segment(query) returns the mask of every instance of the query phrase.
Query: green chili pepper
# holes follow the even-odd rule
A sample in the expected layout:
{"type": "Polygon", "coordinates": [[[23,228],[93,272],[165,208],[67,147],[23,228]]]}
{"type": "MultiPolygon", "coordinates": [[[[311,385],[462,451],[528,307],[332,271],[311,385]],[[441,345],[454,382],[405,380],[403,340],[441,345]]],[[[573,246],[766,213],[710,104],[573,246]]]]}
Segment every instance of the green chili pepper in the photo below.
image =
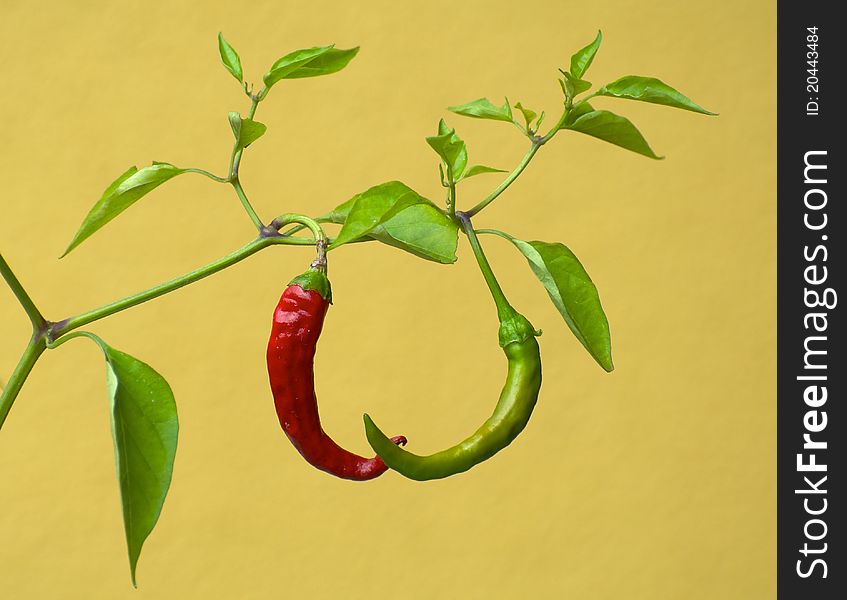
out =
{"type": "Polygon", "coordinates": [[[496,305],[500,322],[499,341],[508,361],[508,372],[506,381],[493,414],[469,437],[457,445],[428,456],[416,455],[395,445],[374,423],[368,415],[364,415],[367,439],[374,450],[390,468],[409,478],[421,481],[442,478],[466,471],[489,458],[510,444],[526,426],[536,403],[541,384],[541,364],[539,348],[535,336],[540,335],[525,318],[510,305],[492,272],[467,215],[457,212],[496,305]]]}

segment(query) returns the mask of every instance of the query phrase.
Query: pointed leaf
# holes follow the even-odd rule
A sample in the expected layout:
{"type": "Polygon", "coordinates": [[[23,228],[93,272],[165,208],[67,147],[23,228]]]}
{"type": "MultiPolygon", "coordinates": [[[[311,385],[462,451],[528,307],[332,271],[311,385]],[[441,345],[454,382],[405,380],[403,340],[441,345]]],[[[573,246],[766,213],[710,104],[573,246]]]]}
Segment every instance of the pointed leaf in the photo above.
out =
{"type": "Polygon", "coordinates": [[[491,173],[498,173],[507,172],[504,170],[490,167],[482,165],[473,165],[462,175],[461,179],[466,179],[480,174],[491,173]]]}
{"type": "Polygon", "coordinates": [[[513,106],[517,109],[522,113],[526,125],[526,129],[529,130],[532,122],[536,117],[537,113],[530,109],[526,108],[519,102],[513,106]]]}
{"type": "Polygon", "coordinates": [[[439,123],[439,135],[426,138],[427,143],[431,146],[442,159],[449,168],[455,181],[459,178],[467,164],[468,156],[465,143],[455,134],[455,130],[449,128],[442,118],[439,123]]]}
{"type": "Polygon", "coordinates": [[[570,85],[573,90],[573,95],[572,97],[580,94],[588,90],[592,86],[591,82],[578,78],[574,78],[570,73],[566,72],[562,72],[565,79],[569,81],[570,85]]]}
{"type": "Polygon", "coordinates": [[[230,112],[228,116],[231,127],[236,140],[238,149],[245,148],[255,141],[265,133],[267,129],[266,125],[260,122],[247,118],[243,118],[236,112],[230,112]]]}
{"type": "Polygon", "coordinates": [[[342,228],[332,245],[333,249],[366,236],[370,234],[376,227],[383,224],[402,211],[412,206],[430,202],[399,181],[391,181],[371,188],[358,196],[352,205],[342,228]]]}
{"type": "MultiPolygon", "coordinates": [[[[443,264],[455,263],[458,237],[458,226],[432,203],[428,201],[407,208],[373,229],[366,237],[403,250],[422,258],[443,264]]],[[[324,218],[332,223],[344,224],[352,207],[361,195],[361,193],[336,208],[324,218]]]]}
{"type": "Polygon", "coordinates": [[[239,55],[235,50],[224,38],[219,31],[218,38],[219,51],[222,62],[225,67],[239,82],[243,82],[243,73],[239,55]]]}
{"type": "Polygon", "coordinates": [[[614,369],[611,353],[611,341],[608,321],[602,307],[596,287],[579,261],[569,248],[560,243],[549,243],[541,241],[522,241],[502,232],[491,230],[490,233],[495,233],[512,242],[527,259],[532,270],[544,286],[553,303],[575,336],[597,362],[608,372],[614,369]]]}
{"type": "Polygon", "coordinates": [[[654,159],[661,159],[652,150],[637,128],[627,119],[608,111],[597,110],[584,114],[564,128],[580,132],[654,159]]]}
{"type": "Polygon", "coordinates": [[[329,45],[322,47],[316,47],[305,49],[301,49],[287,54],[274,62],[270,69],[263,77],[264,85],[269,89],[278,81],[287,77],[287,75],[299,68],[303,65],[332,49],[334,45],[329,45]]]}
{"type": "Polygon", "coordinates": [[[241,123],[241,131],[239,141],[239,145],[245,148],[262,136],[267,131],[267,126],[263,123],[246,118],[242,118],[241,123]]]}
{"type": "Polygon", "coordinates": [[[476,118],[513,122],[513,116],[509,105],[508,100],[500,107],[494,105],[486,98],[481,98],[462,105],[447,107],[452,112],[465,116],[476,118]]]}
{"type": "Polygon", "coordinates": [[[594,111],[593,107],[587,102],[582,102],[576,103],[566,117],[565,122],[566,126],[571,124],[577,119],[583,115],[594,111]]]}
{"type": "Polygon", "coordinates": [[[311,77],[334,73],[344,68],[359,51],[358,47],[345,50],[335,49],[333,44],[328,46],[297,50],[284,56],[276,61],[268,72],[263,78],[265,85],[269,89],[280,80],[311,77]]]}
{"type": "Polygon", "coordinates": [[[576,79],[581,79],[590,66],[598,50],[602,40],[602,34],[599,30],[593,42],[584,47],[572,55],[570,62],[570,74],[576,79]]]}
{"type": "Polygon", "coordinates": [[[132,582],[136,586],[136,569],[142,546],[158,521],[171,481],[178,436],[178,422],[176,406],[172,391],[165,379],[147,364],[110,346],[94,334],[84,333],[99,345],[105,356],[107,364],[107,385],[110,402],[111,425],[132,582]]]}
{"type": "Polygon", "coordinates": [[[374,229],[371,234],[377,241],[400,248],[422,258],[445,264],[453,263],[457,260],[456,251],[458,240],[458,226],[430,201],[406,208],[374,229]]]}
{"type": "Polygon", "coordinates": [[[600,95],[628,99],[674,107],[712,116],[717,114],[703,108],[670,86],[656,78],[636,76],[626,76],[602,87],[596,94],[600,95]]]}
{"type": "Polygon", "coordinates": [[[304,64],[297,69],[289,73],[285,78],[288,79],[303,78],[319,76],[335,73],[345,68],[358,53],[360,48],[356,47],[349,49],[332,49],[327,52],[304,64]]]}
{"type": "Polygon", "coordinates": [[[62,256],[64,256],[146,194],[166,181],[185,171],[167,163],[156,162],[139,170],[133,166],[111,184],[88,214],[71,242],[62,256]]]}

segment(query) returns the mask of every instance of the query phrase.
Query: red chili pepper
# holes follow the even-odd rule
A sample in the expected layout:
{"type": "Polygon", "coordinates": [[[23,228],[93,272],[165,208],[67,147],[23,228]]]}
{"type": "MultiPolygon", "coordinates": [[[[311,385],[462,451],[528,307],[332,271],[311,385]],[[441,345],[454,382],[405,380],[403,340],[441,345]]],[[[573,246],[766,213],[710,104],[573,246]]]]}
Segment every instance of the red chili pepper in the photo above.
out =
{"type": "MultiPolygon", "coordinates": [[[[378,457],[367,459],[341,448],[322,430],[314,387],[314,358],[318,339],[321,333],[326,312],[331,301],[330,282],[322,271],[313,268],[291,281],[282,295],[274,313],[273,325],[267,351],[267,361],[269,377],[279,421],[288,438],[306,460],[317,468],[341,478],[359,481],[373,479],[386,471],[388,466],[378,457]]],[[[406,444],[406,438],[398,435],[391,440],[397,444],[406,444]]]]}

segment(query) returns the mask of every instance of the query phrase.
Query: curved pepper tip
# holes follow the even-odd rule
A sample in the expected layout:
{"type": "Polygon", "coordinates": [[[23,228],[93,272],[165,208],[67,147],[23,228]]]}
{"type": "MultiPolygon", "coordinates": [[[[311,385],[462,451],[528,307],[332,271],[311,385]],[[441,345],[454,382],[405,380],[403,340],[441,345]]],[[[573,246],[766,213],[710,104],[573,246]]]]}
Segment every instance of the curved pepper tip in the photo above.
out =
{"type": "MultiPolygon", "coordinates": [[[[374,440],[378,440],[382,442],[389,440],[378,427],[366,412],[363,416],[367,439],[376,452],[375,444],[379,444],[374,440]]],[[[377,450],[378,456],[380,454],[377,450]]]]}

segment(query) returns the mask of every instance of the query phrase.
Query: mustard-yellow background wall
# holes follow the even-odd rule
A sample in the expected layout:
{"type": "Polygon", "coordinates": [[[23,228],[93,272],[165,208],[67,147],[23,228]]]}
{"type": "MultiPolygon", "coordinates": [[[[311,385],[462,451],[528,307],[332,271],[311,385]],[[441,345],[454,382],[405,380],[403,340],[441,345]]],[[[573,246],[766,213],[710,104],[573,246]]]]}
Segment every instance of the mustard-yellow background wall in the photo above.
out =
{"type": "MultiPolygon", "coordinates": [[[[110,436],[103,360],[94,345],[79,339],[42,357],[0,433],[0,595],[4,598],[390,598],[765,599],[775,593],[775,167],[775,18],[773,2],[579,1],[353,2],[256,1],[76,2],[3,0],[0,4],[0,181],[0,249],[49,318],[60,319],[153,285],[225,254],[252,238],[251,224],[228,187],[184,174],[154,191],[60,262],[58,257],[105,186],[129,166],[155,160],[225,172],[231,141],[227,111],[246,111],[248,102],[218,60],[216,34],[221,29],[241,55],[247,80],[254,81],[284,52],[315,45],[362,46],[359,56],[339,75],[279,83],[256,114],[270,131],[246,152],[241,172],[245,188],[264,219],[293,210],[318,216],[373,184],[397,178],[439,203],[442,199],[434,154],[424,141],[444,116],[468,143],[472,161],[511,170],[525,152],[526,142],[512,126],[451,115],[445,107],[486,95],[546,110],[551,124],[562,105],[556,70],[601,28],[605,39],[587,78],[599,85],[627,73],[659,77],[721,116],[712,117],[624,100],[597,99],[595,105],[630,117],[665,161],[653,161],[579,134],[562,132],[476,223],[527,238],[567,243],[597,283],[611,325],[616,371],[605,374],[575,340],[518,253],[502,239],[482,240],[513,304],[543,330],[544,382],[539,404],[527,429],[510,448],[464,475],[420,484],[391,473],[365,485],[336,480],[307,466],[283,436],[275,416],[263,360],[273,309],[287,280],[308,266],[310,248],[274,247],[213,278],[90,326],[111,344],[152,364],[169,380],[176,394],[181,427],[173,484],[160,521],[140,556],[138,592],[130,587],[110,436]]],[[[457,265],[432,264],[380,244],[355,244],[329,256],[335,299],[318,349],[317,384],[325,428],[345,446],[368,453],[360,417],[366,409],[387,430],[408,435],[411,450],[431,452],[465,437],[490,413],[505,374],[493,307],[463,238],[457,265]]],[[[29,323],[6,288],[0,289],[0,377],[8,378],[27,340],[29,323]]],[[[462,184],[458,206],[469,208],[501,180],[489,174],[462,184]]]]}

